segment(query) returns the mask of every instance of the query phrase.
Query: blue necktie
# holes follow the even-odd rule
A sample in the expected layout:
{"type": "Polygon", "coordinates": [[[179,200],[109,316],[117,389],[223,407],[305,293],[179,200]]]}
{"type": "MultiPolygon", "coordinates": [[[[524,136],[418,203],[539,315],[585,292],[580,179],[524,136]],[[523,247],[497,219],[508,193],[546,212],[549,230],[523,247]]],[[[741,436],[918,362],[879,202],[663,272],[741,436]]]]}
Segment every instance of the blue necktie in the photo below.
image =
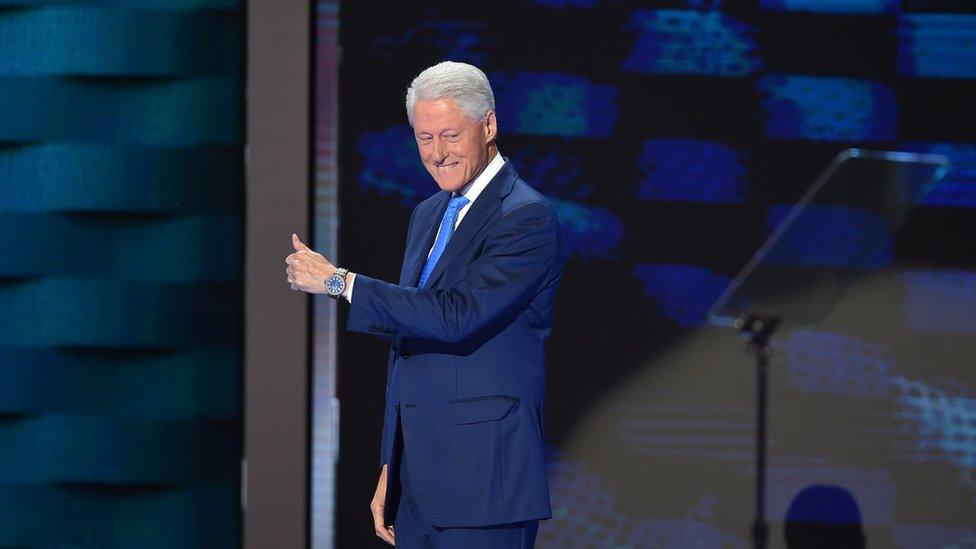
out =
{"type": "Polygon", "coordinates": [[[461,208],[469,202],[464,196],[459,196],[451,198],[444,214],[434,246],[423,269],[418,286],[420,288],[424,287],[428,279],[438,260],[444,251],[451,236],[453,234],[455,221],[461,208]]]}

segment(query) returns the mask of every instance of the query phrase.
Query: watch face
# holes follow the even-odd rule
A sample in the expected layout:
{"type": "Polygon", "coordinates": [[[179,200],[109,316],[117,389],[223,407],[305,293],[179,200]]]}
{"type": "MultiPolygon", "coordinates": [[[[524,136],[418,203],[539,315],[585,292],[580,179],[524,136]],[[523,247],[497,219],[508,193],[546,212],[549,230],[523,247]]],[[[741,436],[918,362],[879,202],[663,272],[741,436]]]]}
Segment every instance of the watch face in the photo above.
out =
{"type": "Polygon", "coordinates": [[[331,295],[335,296],[339,295],[343,292],[345,285],[343,278],[337,275],[333,275],[327,280],[326,285],[326,291],[331,295]]]}

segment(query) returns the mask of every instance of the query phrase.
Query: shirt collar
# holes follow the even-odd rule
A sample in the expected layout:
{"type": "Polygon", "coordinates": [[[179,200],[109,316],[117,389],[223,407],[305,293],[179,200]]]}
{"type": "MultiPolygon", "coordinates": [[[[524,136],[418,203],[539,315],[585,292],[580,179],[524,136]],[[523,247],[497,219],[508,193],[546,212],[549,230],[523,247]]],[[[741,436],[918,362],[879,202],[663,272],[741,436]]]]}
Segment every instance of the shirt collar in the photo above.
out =
{"type": "Polygon", "coordinates": [[[462,195],[467,198],[469,204],[474,202],[491,180],[495,177],[505,164],[504,160],[500,153],[496,151],[494,156],[481,173],[472,181],[460,190],[458,195],[462,195]]]}

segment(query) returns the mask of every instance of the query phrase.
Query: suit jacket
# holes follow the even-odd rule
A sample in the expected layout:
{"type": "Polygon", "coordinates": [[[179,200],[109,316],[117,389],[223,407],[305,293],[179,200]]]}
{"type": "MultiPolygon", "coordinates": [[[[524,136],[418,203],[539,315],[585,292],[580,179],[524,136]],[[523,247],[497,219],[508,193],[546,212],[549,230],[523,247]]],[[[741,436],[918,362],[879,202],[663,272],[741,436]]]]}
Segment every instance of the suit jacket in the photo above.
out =
{"type": "Polygon", "coordinates": [[[552,517],[543,453],[543,412],[545,396],[544,340],[551,330],[555,292],[563,271],[564,255],[557,218],[548,200],[520,179],[508,160],[470,207],[434,268],[424,288],[416,287],[451,194],[443,190],[419,204],[411,217],[399,284],[391,284],[357,274],[347,329],[387,336],[391,342],[381,457],[381,464],[388,464],[387,524],[392,524],[398,498],[400,460],[409,470],[411,492],[422,512],[435,526],[481,526],[552,517]]]}

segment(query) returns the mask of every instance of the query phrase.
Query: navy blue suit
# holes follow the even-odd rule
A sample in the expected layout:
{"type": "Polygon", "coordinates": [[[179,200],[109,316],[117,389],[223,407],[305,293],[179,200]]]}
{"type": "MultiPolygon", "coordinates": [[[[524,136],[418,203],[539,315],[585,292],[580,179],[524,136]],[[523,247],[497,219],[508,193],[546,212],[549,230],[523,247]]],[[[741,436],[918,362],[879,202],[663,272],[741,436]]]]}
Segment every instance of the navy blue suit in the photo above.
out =
{"type": "Polygon", "coordinates": [[[447,245],[423,289],[416,287],[451,194],[443,190],[416,206],[410,221],[404,261],[398,286],[357,274],[347,329],[387,336],[391,342],[381,460],[388,465],[387,524],[393,524],[401,459],[409,471],[411,496],[425,518],[438,527],[469,527],[519,522],[552,517],[543,453],[543,412],[545,396],[544,340],[551,331],[555,293],[563,271],[564,255],[557,217],[548,201],[518,177],[507,158],[503,167],[473,203],[447,245]]]}

